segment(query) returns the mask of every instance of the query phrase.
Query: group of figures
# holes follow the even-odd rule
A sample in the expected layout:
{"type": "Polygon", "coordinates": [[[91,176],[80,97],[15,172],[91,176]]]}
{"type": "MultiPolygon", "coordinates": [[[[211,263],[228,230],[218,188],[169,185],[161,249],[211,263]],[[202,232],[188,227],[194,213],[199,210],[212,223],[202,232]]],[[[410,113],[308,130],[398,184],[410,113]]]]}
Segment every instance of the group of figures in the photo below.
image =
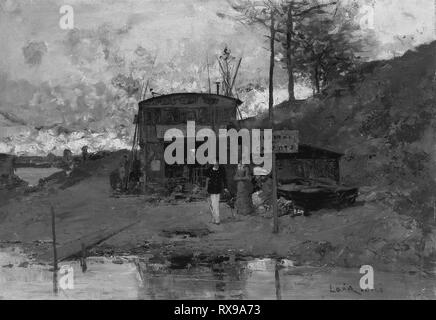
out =
{"type": "MultiPolygon", "coordinates": [[[[238,215],[254,215],[256,211],[253,204],[252,197],[255,188],[253,182],[253,178],[249,166],[239,163],[233,178],[236,183],[236,195],[235,208],[238,215]]],[[[215,161],[207,172],[206,175],[207,181],[206,179],[207,191],[210,196],[210,208],[212,216],[212,223],[216,224],[220,224],[219,205],[221,193],[228,193],[225,169],[215,161]]],[[[267,177],[263,177],[263,181],[258,181],[267,186],[270,179],[267,177]]],[[[267,195],[267,191],[262,194],[267,195]]],[[[265,202],[269,201],[265,198],[265,202]]]]}
{"type": "Polygon", "coordinates": [[[110,177],[110,183],[113,190],[120,192],[140,192],[141,169],[141,165],[140,161],[136,156],[131,159],[126,155],[124,155],[118,166],[115,170],[111,172],[110,177]]]}
{"type": "MultiPolygon", "coordinates": [[[[236,183],[236,195],[234,205],[237,215],[255,215],[256,211],[252,199],[253,192],[255,191],[255,182],[249,166],[239,163],[234,174],[233,178],[236,183]]],[[[117,167],[110,175],[110,183],[113,190],[120,192],[132,192],[136,190],[140,193],[141,173],[141,161],[134,156],[133,161],[125,154],[117,167]]],[[[220,165],[215,161],[210,168],[206,170],[206,186],[208,194],[210,195],[209,200],[210,210],[212,214],[212,222],[216,224],[220,224],[219,205],[222,194],[231,194],[227,188],[227,179],[224,166],[220,165]]],[[[263,185],[268,186],[268,177],[263,177],[264,181],[260,181],[263,185]]],[[[267,195],[267,191],[262,194],[267,195]]]]}
{"type": "MultiPolygon", "coordinates": [[[[68,177],[72,171],[73,171],[75,167],[75,163],[79,161],[78,159],[75,159],[73,154],[71,150],[66,148],[63,152],[62,163],[62,168],[64,169],[67,174],[68,177]]],[[[80,162],[82,162],[83,163],[90,159],[89,158],[88,146],[83,146],[81,149],[81,155],[80,162]]]]}

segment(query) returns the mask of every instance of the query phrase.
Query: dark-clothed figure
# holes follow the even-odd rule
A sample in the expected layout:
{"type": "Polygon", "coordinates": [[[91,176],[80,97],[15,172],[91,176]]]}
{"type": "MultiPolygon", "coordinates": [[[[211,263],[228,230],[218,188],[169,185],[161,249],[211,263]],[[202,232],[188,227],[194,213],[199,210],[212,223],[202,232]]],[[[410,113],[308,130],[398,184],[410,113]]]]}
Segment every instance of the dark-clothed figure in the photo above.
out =
{"type": "Polygon", "coordinates": [[[73,161],[73,155],[70,149],[65,149],[63,153],[63,163],[69,166],[71,166],[71,165],[73,161]]]}
{"type": "Polygon", "coordinates": [[[129,178],[130,181],[136,182],[136,183],[140,181],[141,175],[141,163],[140,161],[136,156],[132,164],[132,169],[129,178]]]}
{"type": "Polygon", "coordinates": [[[87,161],[89,156],[88,151],[88,146],[83,146],[81,150],[82,150],[82,160],[83,162],[87,161]]]}
{"type": "Polygon", "coordinates": [[[127,190],[130,192],[137,192],[138,190],[140,180],[141,176],[141,163],[139,159],[138,160],[136,156],[135,157],[132,163],[130,173],[128,177],[128,181],[127,190]]]}
{"type": "Polygon", "coordinates": [[[220,224],[219,205],[220,200],[220,196],[223,191],[227,191],[227,184],[226,175],[224,167],[219,165],[216,160],[212,165],[212,167],[207,170],[206,175],[206,179],[207,191],[210,196],[210,206],[212,217],[212,222],[216,224],[220,224]]]}

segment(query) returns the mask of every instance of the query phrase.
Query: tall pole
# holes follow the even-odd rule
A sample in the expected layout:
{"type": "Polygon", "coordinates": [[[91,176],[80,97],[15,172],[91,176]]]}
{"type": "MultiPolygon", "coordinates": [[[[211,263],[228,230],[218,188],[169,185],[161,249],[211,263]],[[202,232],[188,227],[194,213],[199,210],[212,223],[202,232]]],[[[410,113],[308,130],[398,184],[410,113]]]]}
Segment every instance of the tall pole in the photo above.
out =
{"type": "Polygon", "coordinates": [[[82,248],[80,263],[82,270],[83,274],[84,273],[87,271],[86,256],[86,247],[84,243],[81,244],[81,250],[82,248]]]}
{"type": "Polygon", "coordinates": [[[208,59],[208,56],[206,56],[207,67],[208,81],[208,93],[211,94],[211,86],[210,71],[208,59]]]}
{"type": "Polygon", "coordinates": [[[139,130],[142,130],[143,134],[144,156],[143,177],[143,194],[146,194],[147,188],[147,145],[147,117],[145,112],[141,112],[143,113],[137,113],[139,114],[138,118],[139,124],[139,130]]]}
{"type": "MultiPolygon", "coordinates": [[[[230,88],[230,92],[232,92],[235,85],[236,78],[239,71],[240,66],[242,61],[242,58],[240,58],[236,67],[236,69],[234,73],[230,88]]],[[[237,92],[236,93],[237,95],[237,92]]]]}
{"type": "Polygon", "coordinates": [[[134,157],[136,145],[138,133],[139,119],[139,111],[138,114],[135,118],[134,123],[135,121],[135,128],[133,142],[132,148],[130,156],[131,157],[128,170],[130,171],[126,172],[127,175],[125,184],[125,188],[126,192],[128,189],[128,185],[130,181],[130,175],[133,169],[134,159],[134,157]]]}
{"type": "MultiPolygon", "coordinates": [[[[273,88],[274,84],[273,79],[274,74],[275,56],[275,35],[276,31],[275,29],[274,8],[271,8],[271,25],[270,29],[271,33],[270,48],[271,53],[270,60],[269,83],[269,117],[270,125],[274,135],[274,112],[273,107],[274,103],[273,88]]],[[[274,224],[273,233],[279,233],[278,218],[277,193],[277,187],[276,164],[276,159],[274,147],[272,149],[272,168],[273,190],[272,194],[273,216],[274,224]]]]}
{"type": "MultiPolygon", "coordinates": [[[[141,110],[138,105],[138,123],[139,127],[138,130],[143,130],[142,131],[143,135],[143,141],[139,142],[143,142],[144,148],[143,154],[144,154],[143,178],[143,194],[145,194],[147,190],[147,134],[147,120],[148,120],[145,112],[141,112],[141,110]]],[[[147,82],[142,99],[145,99],[147,94],[150,82],[151,77],[153,74],[154,69],[157,59],[158,53],[156,53],[155,57],[152,64],[150,75],[151,75],[147,82]]],[[[138,132],[137,134],[139,135],[139,131],[138,132]]]]}
{"type": "Polygon", "coordinates": [[[56,238],[55,217],[55,212],[53,207],[52,205],[50,206],[51,214],[52,229],[53,259],[53,290],[56,295],[58,292],[58,283],[57,279],[58,265],[57,253],[56,242],[56,238]]]}

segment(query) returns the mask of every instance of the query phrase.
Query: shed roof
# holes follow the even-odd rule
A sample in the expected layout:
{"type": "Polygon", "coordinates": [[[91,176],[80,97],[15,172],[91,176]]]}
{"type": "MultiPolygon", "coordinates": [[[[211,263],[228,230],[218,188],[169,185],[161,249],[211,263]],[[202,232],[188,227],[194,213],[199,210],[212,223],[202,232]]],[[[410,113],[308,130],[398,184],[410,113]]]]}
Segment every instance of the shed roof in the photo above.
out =
{"type": "Polygon", "coordinates": [[[174,94],[163,95],[155,97],[142,101],[139,103],[139,107],[141,107],[150,104],[158,104],[160,100],[161,101],[165,100],[165,99],[181,97],[189,97],[196,96],[208,98],[218,98],[227,100],[232,101],[238,106],[242,104],[243,103],[241,100],[231,97],[221,95],[205,93],[172,93],[174,94]]]}
{"type": "Polygon", "coordinates": [[[345,155],[344,154],[329,150],[309,145],[304,144],[300,144],[298,149],[298,153],[293,154],[277,153],[277,158],[280,159],[292,158],[295,159],[338,159],[345,155]]]}

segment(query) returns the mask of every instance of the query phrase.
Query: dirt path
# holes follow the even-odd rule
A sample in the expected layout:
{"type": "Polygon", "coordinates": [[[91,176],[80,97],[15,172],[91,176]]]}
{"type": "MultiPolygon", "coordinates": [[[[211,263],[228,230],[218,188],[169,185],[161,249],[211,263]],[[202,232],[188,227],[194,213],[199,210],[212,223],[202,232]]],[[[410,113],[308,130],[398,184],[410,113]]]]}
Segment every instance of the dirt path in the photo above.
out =
{"type": "Polygon", "coordinates": [[[28,253],[37,257],[50,250],[51,230],[50,204],[56,209],[57,243],[61,246],[81,238],[93,236],[103,231],[107,233],[138,221],[135,225],[103,242],[94,249],[94,254],[140,254],[192,256],[215,256],[226,255],[286,257],[297,263],[322,266],[327,265],[353,267],[368,264],[380,266],[386,269],[416,269],[423,262],[418,250],[423,233],[412,218],[400,216],[378,204],[367,204],[346,209],[342,211],[319,211],[308,217],[280,217],[280,234],[272,234],[272,220],[259,216],[240,216],[233,220],[229,209],[223,203],[221,207],[222,223],[219,227],[211,224],[207,202],[152,206],[142,197],[129,197],[113,198],[107,178],[112,167],[92,162],[92,176],[62,190],[59,184],[51,184],[36,192],[21,196],[0,205],[0,246],[19,245],[28,253]]]}
{"type": "MultiPolygon", "coordinates": [[[[289,237],[285,235],[272,236],[271,220],[258,217],[239,217],[236,221],[230,219],[232,212],[222,203],[221,210],[223,224],[219,226],[211,225],[209,211],[207,203],[191,203],[184,205],[168,205],[156,207],[148,205],[142,197],[112,198],[106,179],[102,177],[93,177],[65,190],[33,194],[23,197],[18,201],[13,201],[0,208],[1,213],[4,217],[0,230],[0,241],[17,241],[32,246],[35,241],[48,242],[51,238],[50,204],[54,206],[56,212],[57,232],[59,245],[102,230],[118,227],[140,219],[139,224],[106,241],[104,245],[125,250],[143,246],[146,243],[167,245],[171,243],[190,247],[194,250],[211,251],[241,250],[258,254],[285,252],[280,244],[271,249],[271,244],[276,241],[289,242],[289,237]]],[[[38,248],[31,248],[37,252],[45,246],[38,248]]]]}

